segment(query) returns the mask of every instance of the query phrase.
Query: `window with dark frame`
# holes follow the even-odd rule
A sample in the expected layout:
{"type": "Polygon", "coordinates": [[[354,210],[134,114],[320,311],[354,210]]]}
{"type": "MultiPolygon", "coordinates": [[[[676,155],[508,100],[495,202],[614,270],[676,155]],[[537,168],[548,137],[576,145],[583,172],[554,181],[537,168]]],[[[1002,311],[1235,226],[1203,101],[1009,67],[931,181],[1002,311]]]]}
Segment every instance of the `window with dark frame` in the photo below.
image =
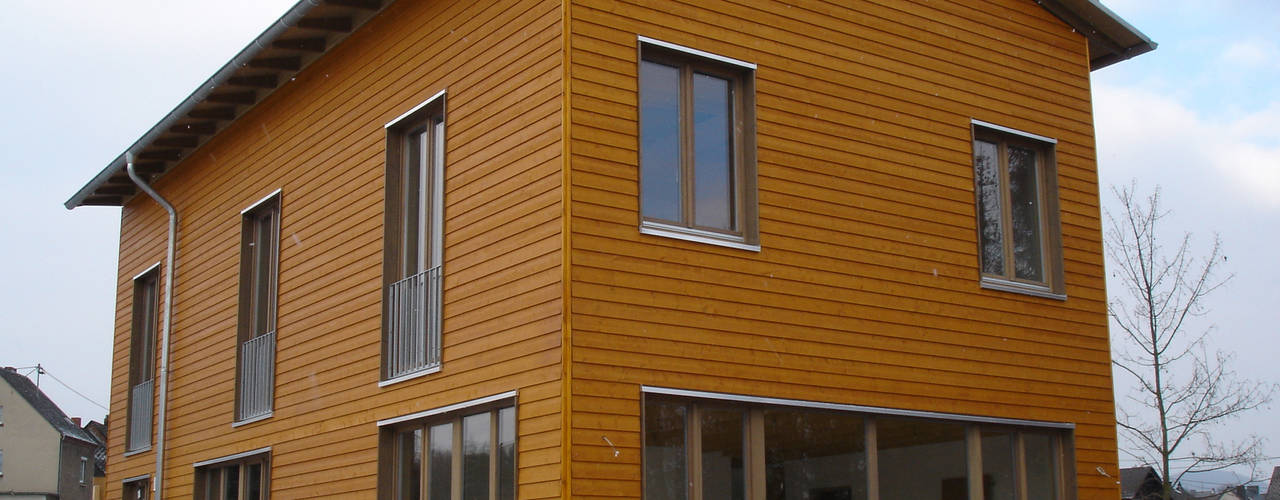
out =
{"type": "Polygon", "coordinates": [[[648,233],[712,242],[728,242],[750,246],[758,244],[755,180],[754,65],[662,42],[642,39],[640,45],[639,76],[639,144],[641,229],[648,233]]]}
{"type": "Polygon", "coordinates": [[[199,465],[195,469],[194,500],[269,500],[269,484],[270,462],[269,453],[264,452],[243,457],[199,465]]]}
{"type": "Polygon", "coordinates": [[[865,413],[829,409],[645,395],[643,419],[643,493],[646,500],[764,500],[800,498],[852,500],[870,500],[908,498],[980,499],[984,498],[1065,500],[1074,497],[1064,478],[1069,477],[1068,431],[1056,428],[865,413]]]}
{"type": "Polygon", "coordinates": [[[157,266],[134,278],[129,367],[129,387],[126,436],[126,451],[136,451],[149,448],[151,441],[153,406],[156,333],[157,327],[159,267],[157,266]]]}
{"type": "Polygon", "coordinates": [[[472,407],[385,427],[381,436],[380,498],[399,500],[455,500],[470,499],[515,500],[516,494],[516,408],[509,401],[472,407]]]}
{"type": "Polygon", "coordinates": [[[123,483],[122,494],[123,500],[146,500],[149,498],[150,486],[148,477],[139,479],[129,480],[123,483]]]}
{"type": "Polygon", "coordinates": [[[421,373],[440,366],[442,316],[443,196],[445,143],[444,95],[440,94],[387,126],[387,142],[384,245],[383,381],[421,373]]]}
{"type": "Polygon", "coordinates": [[[1054,144],[1052,140],[999,127],[975,123],[973,129],[973,147],[976,208],[978,222],[980,267],[984,286],[1015,291],[1041,292],[1059,295],[1063,293],[1062,284],[1054,144]]]}
{"type": "Polygon", "coordinates": [[[236,422],[269,416],[272,410],[276,337],[276,318],[280,213],[280,195],[278,191],[242,213],[241,252],[237,355],[236,422]]]}

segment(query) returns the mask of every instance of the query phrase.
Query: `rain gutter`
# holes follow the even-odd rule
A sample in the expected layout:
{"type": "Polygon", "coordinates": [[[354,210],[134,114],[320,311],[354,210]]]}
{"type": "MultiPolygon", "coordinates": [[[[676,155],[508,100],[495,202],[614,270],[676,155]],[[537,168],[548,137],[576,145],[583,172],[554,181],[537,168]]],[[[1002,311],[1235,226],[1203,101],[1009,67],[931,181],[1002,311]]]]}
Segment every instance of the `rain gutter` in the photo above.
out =
{"type": "Polygon", "coordinates": [[[167,398],[167,381],[171,331],[171,322],[173,307],[173,287],[175,272],[175,261],[178,215],[173,206],[150,186],[135,172],[132,152],[127,151],[124,155],[126,159],[126,170],[129,177],[138,187],[168,212],[169,216],[165,271],[164,309],[162,323],[161,357],[159,366],[158,409],[158,424],[156,448],[156,475],[152,483],[154,500],[161,500],[163,496],[162,484],[165,449],[165,441],[167,398]]]}
{"type": "Polygon", "coordinates": [[[127,162],[126,155],[133,151],[141,151],[149,146],[158,138],[185,118],[187,114],[223,84],[239,70],[249,64],[260,52],[271,47],[271,42],[288,29],[296,25],[311,9],[322,4],[322,0],[301,0],[201,85],[197,89],[129,147],[126,151],[115,159],[68,200],[63,205],[68,209],[74,209],[121,170],[126,167],[127,162]]]}

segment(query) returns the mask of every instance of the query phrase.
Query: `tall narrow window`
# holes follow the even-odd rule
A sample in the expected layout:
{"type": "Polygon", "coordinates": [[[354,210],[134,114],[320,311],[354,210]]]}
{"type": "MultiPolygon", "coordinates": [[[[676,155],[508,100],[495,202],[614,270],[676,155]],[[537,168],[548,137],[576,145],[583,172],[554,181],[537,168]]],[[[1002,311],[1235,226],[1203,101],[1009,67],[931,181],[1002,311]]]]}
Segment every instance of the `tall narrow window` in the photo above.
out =
{"type": "Polygon", "coordinates": [[[973,149],[979,240],[979,257],[984,286],[1014,290],[1062,294],[1061,268],[1058,230],[1056,182],[1052,139],[975,123],[973,149]]]}
{"type": "Polygon", "coordinates": [[[195,472],[194,499],[199,500],[267,500],[269,496],[269,452],[261,452],[245,456],[198,463],[195,472]]]}
{"type": "Polygon", "coordinates": [[[515,407],[507,400],[442,413],[385,426],[382,431],[380,498],[400,500],[514,500],[516,496],[516,418],[515,407]]]}
{"type": "Polygon", "coordinates": [[[442,94],[387,125],[387,148],[384,255],[383,380],[391,380],[424,372],[440,366],[442,316],[441,312],[443,244],[443,194],[445,146],[444,98],[442,94]]]}
{"type": "Polygon", "coordinates": [[[755,196],[754,95],[754,65],[653,40],[641,39],[639,69],[640,208],[642,219],[641,230],[647,233],[711,242],[752,246],[757,243],[755,196]]]}
{"type": "Polygon", "coordinates": [[[239,320],[236,420],[241,422],[270,416],[272,410],[276,337],[277,268],[280,216],[280,197],[278,191],[242,213],[242,223],[239,320]]]}
{"type": "Polygon", "coordinates": [[[128,409],[127,414],[126,451],[139,451],[149,447],[151,440],[154,385],[154,370],[158,301],[158,282],[159,268],[155,267],[141,274],[134,279],[134,288],[130,351],[128,409]]]}

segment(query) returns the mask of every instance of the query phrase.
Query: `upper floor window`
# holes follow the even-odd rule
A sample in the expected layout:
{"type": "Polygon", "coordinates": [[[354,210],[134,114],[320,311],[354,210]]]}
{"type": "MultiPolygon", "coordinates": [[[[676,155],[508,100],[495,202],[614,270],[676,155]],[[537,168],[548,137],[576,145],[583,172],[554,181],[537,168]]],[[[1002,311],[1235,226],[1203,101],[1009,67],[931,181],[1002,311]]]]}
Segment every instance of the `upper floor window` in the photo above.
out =
{"type": "Polygon", "coordinates": [[[441,312],[443,244],[443,194],[445,147],[444,94],[440,93],[387,125],[384,256],[383,381],[424,373],[440,366],[442,316],[441,312]]]}
{"type": "Polygon", "coordinates": [[[126,451],[142,450],[149,447],[151,438],[154,389],[153,385],[158,301],[158,283],[159,267],[155,266],[134,278],[129,367],[129,378],[130,390],[128,396],[126,439],[126,451]]]}
{"type": "Polygon", "coordinates": [[[269,416],[272,409],[276,336],[276,313],[280,216],[280,194],[278,190],[242,213],[242,229],[237,357],[237,422],[269,416]]]}
{"type": "Polygon", "coordinates": [[[639,122],[640,204],[642,232],[758,250],[758,239],[755,186],[754,64],[641,37],[639,69],[639,122]]]}
{"type": "Polygon", "coordinates": [[[983,286],[1000,289],[1061,297],[1062,287],[1056,177],[1053,139],[975,121],[973,131],[974,170],[979,234],[979,252],[983,286]]]}

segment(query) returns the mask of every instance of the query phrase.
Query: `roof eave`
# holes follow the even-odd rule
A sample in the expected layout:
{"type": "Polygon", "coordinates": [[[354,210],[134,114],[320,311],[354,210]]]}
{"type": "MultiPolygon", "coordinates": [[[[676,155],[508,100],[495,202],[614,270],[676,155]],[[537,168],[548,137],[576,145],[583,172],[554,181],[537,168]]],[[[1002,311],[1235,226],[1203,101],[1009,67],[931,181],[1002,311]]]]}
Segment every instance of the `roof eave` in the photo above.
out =
{"type": "Polygon", "coordinates": [[[1040,5],[1076,30],[1087,38],[1090,58],[1090,70],[1094,71],[1127,59],[1155,50],[1157,44],[1122,18],[1096,0],[1034,0],[1040,5]]]}
{"type": "Polygon", "coordinates": [[[125,174],[126,154],[131,152],[135,155],[139,172],[152,180],[170,170],[220,131],[285,85],[288,81],[382,10],[392,0],[300,0],[116,158],[64,203],[67,209],[92,205],[121,206],[138,193],[125,174]]]}

